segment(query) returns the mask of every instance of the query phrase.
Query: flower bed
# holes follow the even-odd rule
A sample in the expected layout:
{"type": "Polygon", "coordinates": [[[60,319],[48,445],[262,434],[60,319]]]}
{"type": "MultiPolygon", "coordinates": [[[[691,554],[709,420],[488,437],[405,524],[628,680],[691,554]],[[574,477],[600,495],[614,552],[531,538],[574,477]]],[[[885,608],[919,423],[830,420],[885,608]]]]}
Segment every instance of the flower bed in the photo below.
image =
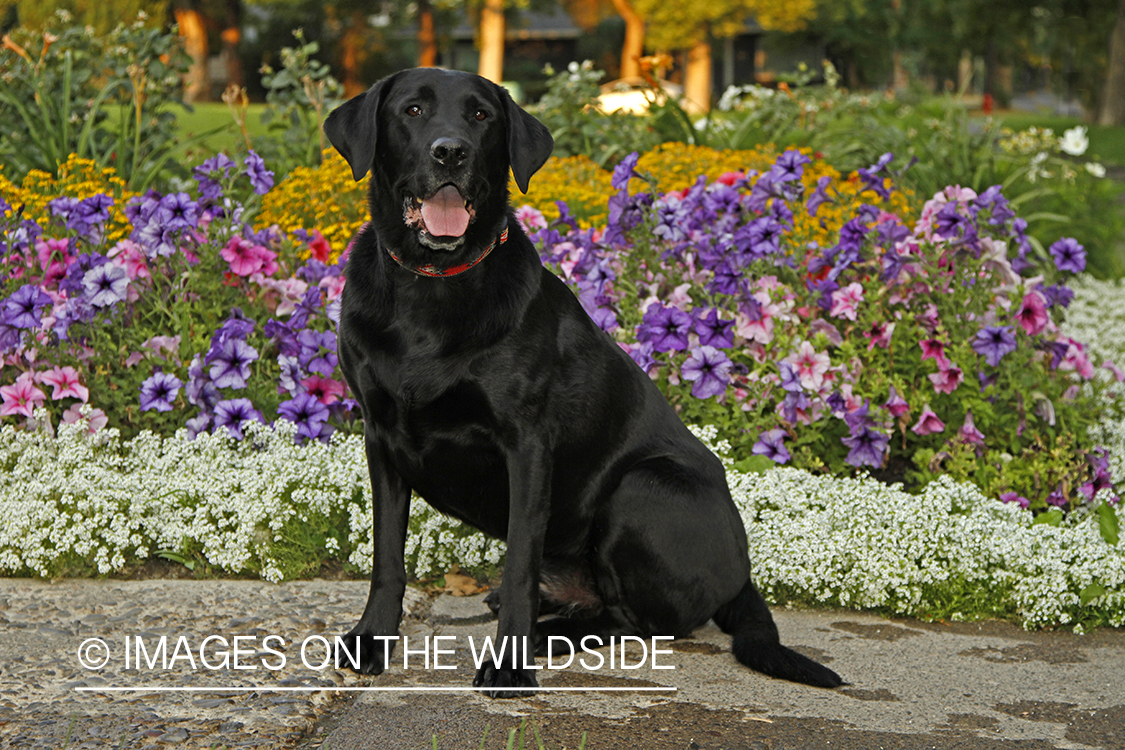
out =
{"type": "MultiPolygon", "coordinates": [[[[775,598],[838,602],[931,616],[999,614],[1034,624],[1122,622],[1114,480],[1125,468],[1120,369],[1125,300],[1120,287],[1082,280],[1083,248],[1067,237],[1038,249],[998,188],[978,194],[952,186],[920,207],[893,187],[892,157],[845,177],[800,151],[728,153],[668,146],[653,154],[631,157],[610,176],[604,222],[579,223],[564,202],[551,223],[534,205],[517,211],[548,263],[572,286],[589,313],[651,374],[687,423],[708,424],[731,445],[730,482],[749,526],[758,576],[775,598]],[[667,182],[629,191],[646,180],[646,164],[667,182]],[[865,474],[906,483],[914,495],[865,474]],[[783,462],[801,469],[758,473],[783,462]]],[[[68,194],[56,195],[34,172],[18,186],[0,180],[5,283],[0,311],[0,459],[2,463],[0,570],[43,575],[116,571],[156,554],[273,580],[311,573],[326,559],[368,566],[370,499],[354,407],[336,370],[334,330],[343,283],[340,246],[358,221],[357,191],[332,159],[272,190],[270,173],[254,154],[240,163],[218,156],[195,169],[196,191],[130,195],[110,176],[74,160],[64,172],[68,194]],[[343,219],[317,232],[320,214],[276,213],[334,202],[343,219]]],[[[407,558],[416,576],[497,562],[503,547],[414,502],[407,558]]],[[[594,211],[586,185],[573,190],[594,211]]]]}

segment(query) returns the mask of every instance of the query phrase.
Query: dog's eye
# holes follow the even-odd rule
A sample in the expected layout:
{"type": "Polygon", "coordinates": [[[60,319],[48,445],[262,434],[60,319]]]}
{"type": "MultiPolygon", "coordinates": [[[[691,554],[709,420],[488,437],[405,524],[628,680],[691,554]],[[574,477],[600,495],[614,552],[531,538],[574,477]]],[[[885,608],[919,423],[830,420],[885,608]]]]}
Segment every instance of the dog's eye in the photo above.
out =
{"type": "Polygon", "coordinates": [[[422,114],[422,108],[416,105],[412,105],[406,109],[406,114],[412,117],[416,117],[422,114]]]}
{"type": "Polygon", "coordinates": [[[482,121],[488,118],[488,113],[483,110],[477,110],[474,115],[475,119],[478,121],[482,121]]]}

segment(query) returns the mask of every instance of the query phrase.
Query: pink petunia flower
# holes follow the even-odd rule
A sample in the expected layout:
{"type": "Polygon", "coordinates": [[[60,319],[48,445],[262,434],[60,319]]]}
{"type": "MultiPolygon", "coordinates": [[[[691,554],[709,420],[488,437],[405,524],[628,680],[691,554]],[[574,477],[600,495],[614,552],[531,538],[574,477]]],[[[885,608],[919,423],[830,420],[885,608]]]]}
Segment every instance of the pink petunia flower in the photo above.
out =
{"type": "Polygon", "coordinates": [[[984,445],[984,435],[975,426],[974,420],[971,411],[967,411],[963,425],[959,431],[959,435],[964,442],[979,445],[984,445]]]}
{"type": "Polygon", "coordinates": [[[895,418],[899,418],[907,414],[910,410],[909,404],[898,394],[894,386],[891,385],[888,399],[883,405],[895,418]]]}
{"type": "Polygon", "coordinates": [[[46,396],[40,389],[35,386],[35,374],[28,371],[21,374],[16,380],[14,384],[0,387],[0,395],[2,399],[0,406],[0,416],[20,415],[30,418],[33,414],[33,410],[46,400],[46,396]]]}
{"type": "Polygon", "coordinates": [[[1076,371],[1083,379],[1089,379],[1093,377],[1094,371],[1094,367],[1089,361],[1084,345],[1072,338],[1068,338],[1069,347],[1058,368],[1067,371],[1076,371]]]}
{"type": "Polygon", "coordinates": [[[332,403],[343,396],[345,388],[343,383],[328,378],[324,378],[318,375],[313,375],[301,381],[308,393],[315,397],[321,404],[328,405],[332,403]]]}
{"type": "Polygon", "coordinates": [[[945,428],[945,424],[931,409],[929,404],[926,404],[918,421],[910,430],[921,436],[942,432],[945,428]]]}
{"type": "MultiPolygon", "coordinates": [[[[101,409],[93,408],[89,410],[88,422],[88,432],[92,434],[106,426],[108,423],[108,417],[101,409]]],[[[62,422],[68,424],[76,423],[84,419],[81,410],[84,404],[76,403],[62,414],[62,422]]]]}
{"type": "Polygon", "coordinates": [[[810,342],[804,340],[798,347],[797,352],[784,360],[792,365],[798,374],[802,387],[808,390],[818,391],[831,364],[830,356],[826,353],[817,353],[810,342]]]}
{"type": "Polygon", "coordinates": [[[529,205],[523,205],[514,212],[515,217],[525,232],[530,233],[547,228],[547,222],[541,211],[529,205]]]}
{"type": "Polygon", "coordinates": [[[1033,291],[1025,295],[1019,309],[1016,313],[1016,319],[1030,337],[1043,331],[1049,321],[1044,298],[1039,292],[1033,291]]]}
{"type": "Polygon", "coordinates": [[[886,349],[889,345],[895,329],[896,323],[875,322],[869,330],[864,332],[864,336],[869,339],[868,351],[872,351],[875,346],[886,349]]]}
{"type": "Polygon", "coordinates": [[[832,293],[832,306],[829,314],[833,317],[844,317],[849,320],[856,321],[858,304],[864,300],[864,291],[862,285],[855,281],[847,286],[832,293]]]}
{"type": "Polygon", "coordinates": [[[939,370],[939,372],[927,375],[933,384],[936,392],[950,394],[964,381],[963,372],[959,367],[952,365],[939,370]]]}
{"type": "Polygon", "coordinates": [[[342,292],[346,281],[344,276],[341,275],[337,276],[326,276],[321,279],[318,286],[326,290],[327,294],[327,302],[331,302],[337,298],[342,292]]]}
{"type": "Polygon", "coordinates": [[[266,260],[259,251],[266,250],[241,237],[235,236],[230,239],[220,252],[220,256],[229,263],[231,272],[239,276],[245,277],[262,270],[266,260]]]}
{"type": "Polygon", "coordinates": [[[1103,368],[1111,372],[1117,382],[1125,382],[1125,372],[1112,361],[1107,359],[1101,366],[1103,368]]]}
{"type": "Polygon", "coordinates": [[[42,384],[52,386],[53,390],[50,398],[56,401],[67,397],[76,398],[84,403],[88,400],[89,394],[88,389],[81,384],[78,372],[72,366],[56,367],[51,370],[37,374],[36,379],[42,384]]]}
{"type": "Polygon", "coordinates": [[[119,242],[107,252],[107,256],[116,259],[125,269],[130,281],[139,278],[147,278],[151,277],[146,258],[138,243],[126,239],[119,242]]]}
{"type": "Polygon", "coordinates": [[[922,350],[922,355],[921,360],[924,361],[929,358],[933,358],[940,369],[949,367],[949,362],[945,356],[944,351],[944,344],[940,340],[931,338],[931,339],[922,340],[918,343],[922,350]]]}

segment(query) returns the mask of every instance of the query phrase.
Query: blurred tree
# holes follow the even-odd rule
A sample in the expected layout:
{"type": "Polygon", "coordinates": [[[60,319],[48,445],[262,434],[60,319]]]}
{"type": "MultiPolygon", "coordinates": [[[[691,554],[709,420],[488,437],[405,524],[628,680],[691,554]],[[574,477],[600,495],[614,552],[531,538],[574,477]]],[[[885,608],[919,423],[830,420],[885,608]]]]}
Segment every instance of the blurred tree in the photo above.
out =
{"type": "Polygon", "coordinates": [[[747,17],[753,16],[763,29],[792,32],[804,29],[816,13],[816,0],[711,0],[704,4],[692,0],[633,0],[635,9],[645,21],[649,45],[658,51],[688,49],[688,60],[685,72],[685,96],[696,110],[709,110],[711,97],[711,39],[729,38],[744,29],[747,17]]]}
{"type": "Polygon", "coordinates": [[[1106,126],[1118,126],[1125,125],[1125,0],[1119,0],[1116,17],[1109,43],[1108,69],[1102,96],[1100,111],[1098,115],[1098,124],[1106,126]]]}

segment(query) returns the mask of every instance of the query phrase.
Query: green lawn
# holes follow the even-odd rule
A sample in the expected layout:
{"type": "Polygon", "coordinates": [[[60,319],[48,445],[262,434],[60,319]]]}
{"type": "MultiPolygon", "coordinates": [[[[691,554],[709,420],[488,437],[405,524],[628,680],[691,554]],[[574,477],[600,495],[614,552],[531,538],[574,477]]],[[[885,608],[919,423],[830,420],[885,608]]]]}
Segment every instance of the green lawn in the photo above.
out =
{"type": "MultiPolygon", "coordinates": [[[[183,149],[182,156],[191,163],[201,161],[211,155],[220,151],[230,152],[237,149],[243,137],[233,118],[227,105],[221,102],[215,103],[210,102],[193,104],[191,112],[182,111],[177,113],[177,119],[183,138],[221,128],[221,130],[193,146],[183,149]]],[[[246,120],[246,127],[252,137],[265,134],[268,130],[260,121],[260,116],[265,108],[265,104],[250,104],[246,120]]]]}

